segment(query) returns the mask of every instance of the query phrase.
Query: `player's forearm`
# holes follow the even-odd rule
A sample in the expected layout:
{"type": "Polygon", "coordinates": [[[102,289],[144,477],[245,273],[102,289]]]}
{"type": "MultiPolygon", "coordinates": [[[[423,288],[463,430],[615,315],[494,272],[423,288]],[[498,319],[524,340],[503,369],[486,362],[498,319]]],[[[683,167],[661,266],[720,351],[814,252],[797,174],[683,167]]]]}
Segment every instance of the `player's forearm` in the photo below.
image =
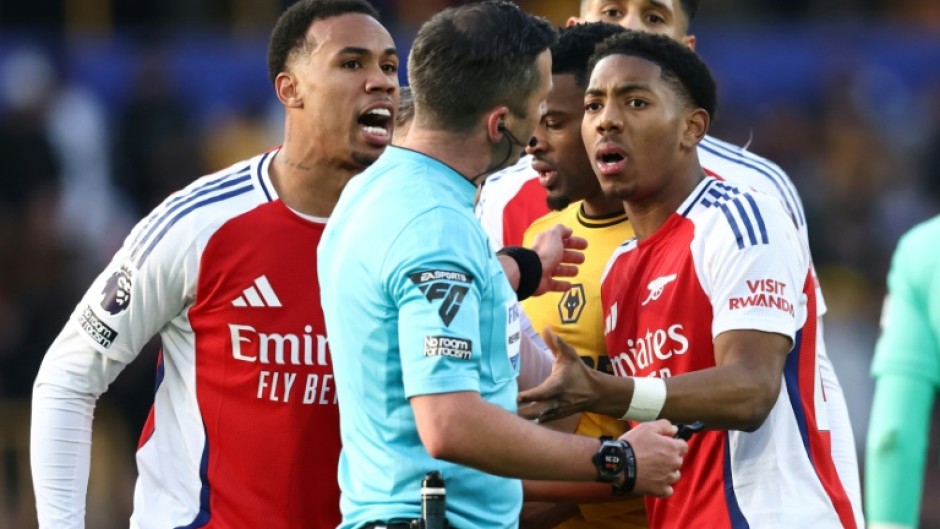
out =
{"type": "Polygon", "coordinates": [[[593,481],[598,475],[592,459],[600,444],[598,440],[576,435],[558,433],[531,423],[483,401],[478,394],[467,392],[417,397],[411,399],[421,439],[431,456],[468,466],[493,474],[524,479],[580,481],[593,481]]]}
{"type": "Polygon", "coordinates": [[[719,429],[753,431],[763,423],[776,401],[780,391],[781,377],[770,378],[756,374],[745,365],[729,365],[711,368],[666,379],[667,397],[659,417],[668,419],[675,423],[687,423],[695,421],[703,421],[709,429],[719,429]]]}
{"type": "Polygon", "coordinates": [[[91,429],[95,400],[94,396],[47,383],[37,382],[33,392],[30,446],[31,470],[40,528],[79,529],[84,527],[85,503],[90,463],[91,429]]]}
{"type": "Polygon", "coordinates": [[[891,523],[906,527],[916,527],[919,515],[930,418],[935,389],[931,384],[923,380],[895,375],[883,375],[877,380],[869,427],[866,454],[865,494],[866,517],[870,523],[891,523]]]}
{"type": "Polygon", "coordinates": [[[67,324],[46,353],[33,388],[30,445],[31,468],[40,528],[84,528],[85,503],[89,472],[92,418],[96,400],[121,371],[125,365],[105,357],[86,342],[75,325],[67,324]]]}

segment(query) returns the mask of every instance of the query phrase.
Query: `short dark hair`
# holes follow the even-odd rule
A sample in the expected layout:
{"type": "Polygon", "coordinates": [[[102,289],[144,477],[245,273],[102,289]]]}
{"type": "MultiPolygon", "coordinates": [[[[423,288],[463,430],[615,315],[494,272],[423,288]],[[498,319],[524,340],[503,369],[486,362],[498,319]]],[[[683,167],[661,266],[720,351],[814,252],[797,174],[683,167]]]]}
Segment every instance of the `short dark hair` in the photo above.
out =
{"type": "Polygon", "coordinates": [[[700,4],[700,0],[681,0],[680,5],[682,10],[685,14],[688,22],[690,23],[695,17],[697,13],[700,4]]]}
{"type": "Polygon", "coordinates": [[[483,112],[499,104],[506,104],[515,115],[524,117],[526,102],[540,80],[535,60],[539,54],[549,49],[558,37],[555,29],[545,19],[525,13],[514,4],[502,1],[488,1],[444,10],[433,17],[420,28],[411,49],[408,72],[418,114],[429,118],[445,130],[465,131],[478,121],[483,112]]]}
{"type": "Polygon", "coordinates": [[[314,21],[351,13],[365,14],[378,20],[378,13],[372,5],[366,0],[300,0],[284,11],[278,19],[272,31],[269,42],[267,58],[269,78],[273,84],[278,75],[285,70],[287,62],[292,54],[299,50],[305,49],[309,44],[306,39],[307,32],[314,21]]]}
{"type": "Polygon", "coordinates": [[[395,121],[396,127],[401,127],[409,124],[412,120],[414,116],[414,105],[413,94],[409,86],[404,86],[399,89],[400,98],[395,121]]]}
{"type": "Polygon", "coordinates": [[[662,79],[682,98],[687,102],[705,110],[714,121],[717,108],[717,88],[716,83],[708,67],[698,55],[685,46],[666,36],[634,31],[627,31],[608,38],[599,45],[590,60],[589,68],[592,72],[598,62],[604,58],[613,55],[621,55],[638,57],[658,65],[662,72],[662,79]]]}
{"type": "Polygon", "coordinates": [[[593,23],[578,24],[560,29],[558,42],[551,48],[552,58],[552,73],[556,75],[561,74],[573,74],[576,84],[582,88],[586,87],[589,76],[588,63],[598,44],[610,36],[628,31],[621,26],[600,22],[593,23]]]}

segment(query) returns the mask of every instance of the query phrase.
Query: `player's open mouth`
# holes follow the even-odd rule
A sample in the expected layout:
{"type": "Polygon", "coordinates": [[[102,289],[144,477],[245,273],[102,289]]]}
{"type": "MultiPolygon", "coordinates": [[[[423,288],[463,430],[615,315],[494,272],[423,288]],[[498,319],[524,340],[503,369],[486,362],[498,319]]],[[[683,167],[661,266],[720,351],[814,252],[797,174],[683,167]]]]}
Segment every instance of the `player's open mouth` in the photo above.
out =
{"type": "Polygon", "coordinates": [[[609,176],[621,172],[626,164],[627,159],[625,151],[617,145],[609,143],[605,143],[595,150],[595,162],[602,176],[609,176]]]}
{"type": "Polygon", "coordinates": [[[532,168],[538,173],[540,185],[547,189],[551,189],[554,185],[557,172],[552,164],[535,158],[532,163],[532,168]]]}
{"type": "Polygon", "coordinates": [[[391,139],[391,132],[392,114],[390,109],[383,106],[373,108],[369,109],[358,117],[357,121],[367,140],[368,141],[379,146],[385,146],[389,144],[391,139]]]}

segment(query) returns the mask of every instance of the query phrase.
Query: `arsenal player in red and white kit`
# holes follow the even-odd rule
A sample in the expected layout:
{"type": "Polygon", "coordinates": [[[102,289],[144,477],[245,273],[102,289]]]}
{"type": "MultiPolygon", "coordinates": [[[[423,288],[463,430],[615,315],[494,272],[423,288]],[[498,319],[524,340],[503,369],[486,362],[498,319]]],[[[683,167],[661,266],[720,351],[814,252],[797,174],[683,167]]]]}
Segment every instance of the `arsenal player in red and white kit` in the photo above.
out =
{"type": "Polygon", "coordinates": [[[527,155],[522,157],[517,163],[497,172],[486,180],[481,188],[479,198],[475,207],[475,214],[489,237],[491,247],[497,251],[507,246],[518,246],[522,245],[525,232],[533,222],[551,211],[546,202],[547,192],[540,183],[537,172],[532,168],[533,157],[527,155]]]}
{"type": "Polygon", "coordinates": [[[635,33],[614,36],[599,46],[592,60],[594,68],[586,95],[582,135],[604,192],[621,198],[638,236],[615,251],[601,283],[607,348],[618,378],[585,369],[566,345],[549,336],[560,355],[555,372],[544,385],[520,396],[522,402],[536,402],[524,413],[548,419],[574,411],[592,411],[642,422],[661,416],[677,422],[703,421],[707,430],[693,436],[672,498],[646,500],[651,526],[664,529],[805,527],[859,529],[852,503],[834,463],[832,441],[846,437],[830,434],[816,352],[816,296],[808,250],[780,202],[764,194],[745,191],[704,174],[695,149],[707,130],[715,108],[715,85],[707,68],[693,52],[666,37],[635,33]]]}
{"type": "Polygon", "coordinates": [[[365,0],[304,0],[289,8],[280,18],[271,37],[268,72],[286,112],[284,146],[200,179],[169,198],[136,226],[109,266],[92,285],[46,355],[34,387],[31,456],[40,527],[83,528],[94,401],[155,334],[163,339],[153,407],[137,448],[138,471],[130,528],[200,528],[333,529],[340,522],[337,466],[340,449],[338,408],[317,278],[317,245],[341,190],[350,179],[380,156],[389,142],[398,91],[398,60],[391,36],[378,21],[376,11],[365,0]]]}

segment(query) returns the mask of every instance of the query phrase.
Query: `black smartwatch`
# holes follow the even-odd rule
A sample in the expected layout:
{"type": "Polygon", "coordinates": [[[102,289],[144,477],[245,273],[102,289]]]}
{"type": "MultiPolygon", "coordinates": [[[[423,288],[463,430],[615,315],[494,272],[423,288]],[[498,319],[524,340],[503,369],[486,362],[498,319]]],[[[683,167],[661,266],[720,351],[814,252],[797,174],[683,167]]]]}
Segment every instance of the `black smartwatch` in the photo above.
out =
{"type": "Polygon", "coordinates": [[[613,491],[616,496],[632,492],[636,481],[636,459],[631,445],[626,440],[614,440],[609,437],[600,437],[601,445],[598,451],[592,458],[598,473],[597,481],[608,483],[613,483],[624,473],[624,480],[621,486],[613,485],[613,491]]]}

